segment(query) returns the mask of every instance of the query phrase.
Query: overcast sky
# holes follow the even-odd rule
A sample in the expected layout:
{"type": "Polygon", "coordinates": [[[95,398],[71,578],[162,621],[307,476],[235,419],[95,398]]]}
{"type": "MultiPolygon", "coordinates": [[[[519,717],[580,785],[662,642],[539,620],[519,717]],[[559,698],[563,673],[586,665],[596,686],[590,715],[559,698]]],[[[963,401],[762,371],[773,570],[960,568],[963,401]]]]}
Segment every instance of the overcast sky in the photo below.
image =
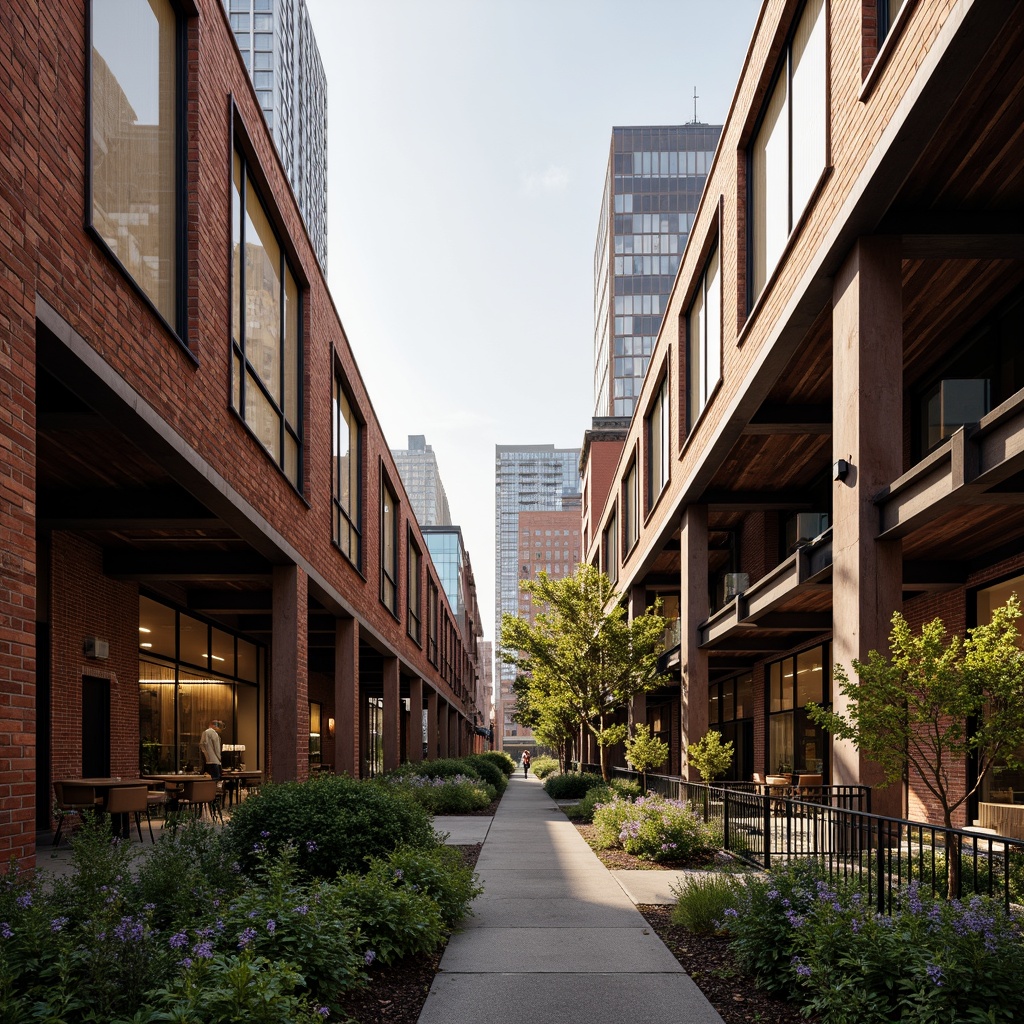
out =
{"type": "Polygon", "coordinates": [[[699,121],[721,124],[728,111],[761,0],[422,0],[306,0],[329,81],[329,285],[390,448],[405,448],[409,434],[423,434],[435,452],[455,523],[460,524],[475,574],[485,639],[494,639],[494,445],[541,444],[579,448],[593,413],[593,255],[612,125],[679,124],[694,120],[694,89],[699,121]]]}

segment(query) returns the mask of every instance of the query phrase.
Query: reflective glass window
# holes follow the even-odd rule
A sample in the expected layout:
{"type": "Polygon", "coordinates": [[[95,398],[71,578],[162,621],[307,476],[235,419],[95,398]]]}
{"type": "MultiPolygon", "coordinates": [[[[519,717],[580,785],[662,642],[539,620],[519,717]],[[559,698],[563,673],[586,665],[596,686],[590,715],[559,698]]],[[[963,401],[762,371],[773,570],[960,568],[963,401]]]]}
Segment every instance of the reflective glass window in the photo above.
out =
{"type": "Polygon", "coordinates": [[[333,388],[333,446],[334,468],[332,476],[333,506],[333,538],[335,543],[352,563],[359,567],[361,563],[361,427],[340,380],[336,373],[333,388]]]}
{"type": "Polygon", "coordinates": [[[394,614],[397,610],[397,516],[396,499],[388,486],[382,482],[381,491],[381,522],[380,563],[381,576],[380,591],[381,600],[394,614]]]}

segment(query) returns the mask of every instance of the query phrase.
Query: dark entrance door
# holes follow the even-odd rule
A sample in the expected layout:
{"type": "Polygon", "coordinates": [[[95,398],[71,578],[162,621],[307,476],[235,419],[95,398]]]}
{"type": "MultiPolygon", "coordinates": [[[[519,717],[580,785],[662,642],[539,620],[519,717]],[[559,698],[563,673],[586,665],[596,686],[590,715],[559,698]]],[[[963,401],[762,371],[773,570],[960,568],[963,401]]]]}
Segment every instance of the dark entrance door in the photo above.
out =
{"type": "Polygon", "coordinates": [[[82,682],[82,773],[85,778],[110,776],[110,683],[108,679],[84,676],[82,682]]]}

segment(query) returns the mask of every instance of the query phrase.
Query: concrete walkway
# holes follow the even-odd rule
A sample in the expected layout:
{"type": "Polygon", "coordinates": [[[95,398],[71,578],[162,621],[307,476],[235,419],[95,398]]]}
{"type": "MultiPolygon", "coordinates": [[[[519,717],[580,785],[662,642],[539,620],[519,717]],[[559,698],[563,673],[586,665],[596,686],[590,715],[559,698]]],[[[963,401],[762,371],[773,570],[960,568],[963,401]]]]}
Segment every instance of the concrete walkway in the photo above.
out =
{"type": "Polygon", "coordinates": [[[589,1024],[721,1024],[721,1018],[636,909],[631,899],[545,792],[538,779],[514,776],[488,829],[476,870],[485,891],[473,904],[474,914],[449,941],[418,1024],[519,1024],[585,1021],[589,1024]]]}

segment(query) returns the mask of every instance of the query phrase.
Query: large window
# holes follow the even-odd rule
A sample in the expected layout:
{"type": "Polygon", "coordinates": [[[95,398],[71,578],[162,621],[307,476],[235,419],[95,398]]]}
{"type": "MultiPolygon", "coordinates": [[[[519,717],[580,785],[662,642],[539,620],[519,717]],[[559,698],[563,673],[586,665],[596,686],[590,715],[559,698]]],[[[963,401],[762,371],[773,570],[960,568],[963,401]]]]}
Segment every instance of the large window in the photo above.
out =
{"type": "Polygon", "coordinates": [[[647,478],[648,482],[647,495],[648,507],[652,507],[668,482],[670,453],[668,380],[667,373],[661,384],[647,420],[647,478]]]}
{"type": "Polygon", "coordinates": [[[789,40],[749,152],[751,195],[750,268],[751,302],[757,299],[774,269],[826,165],[827,125],[826,36],[825,0],[807,0],[789,40]]]}
{"type": "Polygon", "coordinates": [[[357,568],[361,568],[361,428],[339,378],[335,375],[333,387],[332,440],[334,463],[332,477],[332,529],[334,542],[357,568]]]}
{"type": "Polygon", "coordinates": [[[602,547],[604,572],[614,584],[618,578],[618,558],[617,517],[613,514],[603,534],[603,540],[602,547]]]}
{"type": "Polygon", "coordinates": [[[427,653],[428,661],[437,668],[438,665],[438,626],[439,592],[438,587],[432,578],[428,577],[427,584],[427,653]]]}
{"type": "Polygon", "coordinates": [[[417,645],[422,643],[421,634],[421,553],[410,537],[407,547],[408,552],[407,561],[407,632],[417,645]]]}
{"type": "Polygon", "coordinates": [[[300,404],[301,356],[301,306],[298,286],[266,209],[255,187],[246,161],[236,149],[233,162],[232,263],[232,406],[296,488],[301,486],[301,408],[300,404]]]}
{"type": "Polygon", "coordinates": [[[717,244],[709,258],[687,316],[687,434],[691,430],[721,377],[722,355],[722,307],[719,250],[717,244]]]}
{"type": "Polygon", "coordinates": [[[877,0],[877,40],[879,48],[888,35],[900,11],[904,5],[905,0],[877,0]]]}
{"type": "Polygon", "coordinates": [[[397,502],[390,488],[382,478],[381,485],[380,533],[380,596],[383,603],[392,613],[397,615],[397,573],[398,569],[397,536],[397,502]]]}
{"type": "Polygon", "coordinates": [[[262,763],[259,746],[261,693],[266,663],[266,650],[241,637],[147,597],[139,597],[139,678],[140,766],[144,772],[159,773],[203,767],[198,741],[213,718],[225,722],[222,741],[233,748],[235,763],[257,767],[262,763]]]}
{"type": "Polygon", "coordinates": [[[810,702],[821,704],[830,700],[831,660],[831,644],[826,643],[773,663],[768,667],[769,683],[769,750],[766,768],[769,773],[807,773],[828,775],[827,738],[823,731],[811,722],[805,707],[810,702]]]}
{"type": "Polygon", "coordinates": [[[322,764],[323,742],[322,730],[323,720],[323,706],[321,702],[309,701],[309,737],[308,756],[310,765],[318,765],[322,764]]]}
{"type": "Polygon", "coordinates": [[[733,742],[734,755],[732,763],[724,777],[729,780],[750,780],[755,767],[753,759],[754,735],[753,677],[750,672],[735,678],[709,684],[709,726],[719,732],[724,742],[733,742]]]}
{"type": "Polygon", "coordinates": [[[183,81],[179,73],[185,31],[170,0],[129,3],[124,0],[93,0],[91,7],[91,126],[90,207],[91,227],[164,320],[181,337],[184,331],[184,290],[182,286],[184,235],[180,222],[184,175],[180,148],[183,81]]]}
{"type": "Polygon", "coordinates": [[[628,553],[639,539],[639,480],[636,460],[634,460],[626,474],[623,486],[623,524],[624,552],[628,553]]]}

